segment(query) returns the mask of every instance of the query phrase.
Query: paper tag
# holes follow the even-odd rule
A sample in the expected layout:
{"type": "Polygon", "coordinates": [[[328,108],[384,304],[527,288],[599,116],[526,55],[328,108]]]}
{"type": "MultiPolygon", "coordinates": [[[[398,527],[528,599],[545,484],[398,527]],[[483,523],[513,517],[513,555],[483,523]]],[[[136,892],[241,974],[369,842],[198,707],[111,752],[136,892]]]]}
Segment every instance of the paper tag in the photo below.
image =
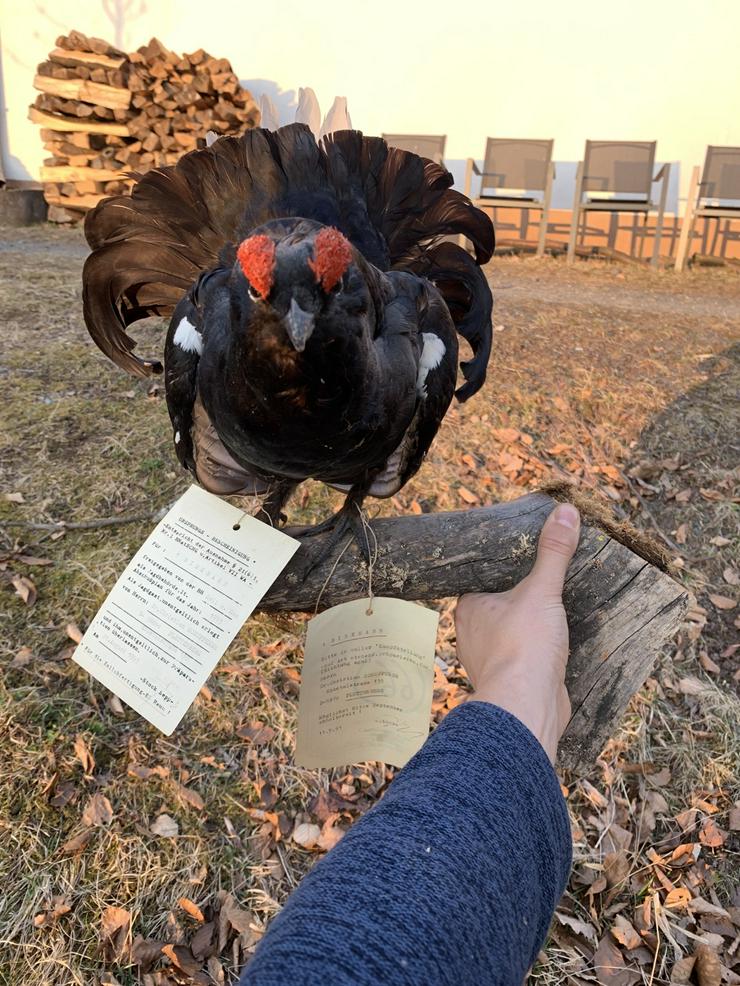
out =
{"type": "Polygon", "coordinates": [[[75,651],[74,660],[166,735],[171,735],[230,642],[298,548],[300,543],[198,487],[192,485],[149,535],[111,591],[75,651]]]}
{"type": "Polygon", "coordinates": [[[334,606],[310,621],[307,634],[299,703],[296,762],[304,767],[332,767],[365,760],[379,760],[402,767],[423,744],[428,735],[433,686],[433,671],[438,613],[407,601],[376,596],[372,602],[372,615],[368,615],[368,598],[334,606]]]}

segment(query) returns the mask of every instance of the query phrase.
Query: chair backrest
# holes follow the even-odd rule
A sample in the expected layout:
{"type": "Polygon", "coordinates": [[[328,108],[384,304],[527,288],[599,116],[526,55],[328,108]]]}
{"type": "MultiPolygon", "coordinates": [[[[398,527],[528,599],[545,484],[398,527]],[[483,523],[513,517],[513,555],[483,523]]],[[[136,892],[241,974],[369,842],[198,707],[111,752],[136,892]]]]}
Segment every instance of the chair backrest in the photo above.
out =
{"type": "Polygon", "coordinates": [[[705,198],[736,201],[740,200],[740,147],[708,146],[700,186],[700,198],[705,198]]]}
{"type": "Polygon", "coordinates": [[[518,139],[501,139],[488,137],[486,147],[480,193],[482,197],[487,193],[496,192],[503,189],[529,191],[545,191],[549,166],[551,162],[554,140],[518,139]]]}
{"type": "Polygon", "coordinates": [[[446,140],[446,136],[426,135],[382,134],[383,139],[390,146],[415,153],[422,157],[432,160],[439,164],[443,164],[446,140]]]}
{"type": "Polygon", "coordinates": [[[595,141],[588,140],[585,147],[583,191],[629,196],[636,199],[649,200],[654,171],[656,148],[656,142],[629,142],[595,141]]]}

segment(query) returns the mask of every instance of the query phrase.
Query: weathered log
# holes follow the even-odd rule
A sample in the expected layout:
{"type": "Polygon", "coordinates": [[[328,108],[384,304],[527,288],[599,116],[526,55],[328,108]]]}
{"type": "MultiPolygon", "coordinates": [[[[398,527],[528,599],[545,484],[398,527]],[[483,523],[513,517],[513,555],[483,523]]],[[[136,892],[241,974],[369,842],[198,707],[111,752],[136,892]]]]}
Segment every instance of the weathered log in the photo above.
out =
{"type": "Polygon", "coordinates": [[[118,108],[125,109],[129,107],[131,99],[131,91],[127,88],[117,88],[99,84],[80,79],[74,80],[51,79],[42,75],[35,75],[33,83],[34,87],[42,92],[60,97],[64,99],[79,100],[112,109],[118,108]]]}
{"type": "Polygon", "coordinates": [[[32,105],[29,109],[28,117],[31,121],[59,132],[83,132],[87,134],[105,134],[123,136],[129,136],[129,128],[123,124],[101,123],[90,121],[84,122],[80,120],[51,114],[42,111],[32,105]]]}
{"type": "MultiPolygon", "coordinates": [[[[570,631],[571,649],[566,678],[573,714],[560,744],[559,765],[577,770],[591,765],[616,727],[630,699],[644,683],[664,642],[679,628],[690,594],[661,567],[665,560],[651,541],[624,525],[611,524],[607,517],[587,519],[587,509],[579,502],[584,520],[579,547],[569,569],[564,596],[570,631]]],[[[373,571],[373,593],[413,600],[428,600],[471,592],[508,590],[528,573],[534,560],[538,534],[555,501],[549,496],[538,492],[505,504],[459,512],[379,519],[371,523],[378,542],[378,556],[373,571]]],[[[261,608],[270,611],[301,610],[313,611],[320,593],[322,607],[357,598],[368,590],[368,572],[355,544],[340,546],[304,580],[302,573],[310,556],[320,552],[330,534],[320,534],[308,539],[262,601],[261,608]]]]}
{"type": "Polygon", "coordinates": [[[42,166],[40,170],[41,182],[60,182],[92,180],[102,182],[121,179],[124,175],[122,171],[82,166],[73,167],[61,165],[59,166],[42,166]]]}

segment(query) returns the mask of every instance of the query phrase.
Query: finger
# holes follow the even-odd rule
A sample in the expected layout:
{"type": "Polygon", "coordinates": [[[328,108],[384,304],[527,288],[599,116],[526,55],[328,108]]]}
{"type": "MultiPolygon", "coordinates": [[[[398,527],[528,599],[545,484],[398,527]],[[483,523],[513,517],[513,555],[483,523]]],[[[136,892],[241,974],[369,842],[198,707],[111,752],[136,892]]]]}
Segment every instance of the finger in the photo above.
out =
{"type": "Polygon", "coordinates": [[[555,508],[546,520],[539,537],[535,564],[529,576],[530,580],[537,583],[540,590],[561,595],[567,569],[578,545],[580,526],[580,517],[576,508],[571,503],[562,503],[555,508]]]}

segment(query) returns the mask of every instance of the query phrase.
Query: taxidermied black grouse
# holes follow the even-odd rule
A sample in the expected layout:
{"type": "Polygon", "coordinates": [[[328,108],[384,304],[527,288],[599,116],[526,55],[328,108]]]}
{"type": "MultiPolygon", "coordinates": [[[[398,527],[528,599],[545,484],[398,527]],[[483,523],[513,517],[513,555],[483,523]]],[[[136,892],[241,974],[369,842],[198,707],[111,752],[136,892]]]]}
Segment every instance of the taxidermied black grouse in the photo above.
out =
{"type": "Polygon", "coordinates": [[[205,488],[217,493],[268,494],[265,507],[273,521],[298,483],[312,477],[349,493],[341,519],[350,523],[365,495],[388,497],[400,489],[420,467],[454,394],[457,371],[457,330],[472,346],[473,358],[462,365],[465,382],[456,393],[464,401],[483,385],[491,346],[491,292],[479,265],[489,260],[494,248],[493,226],[487,216],[451,187],[452,177],[442,166],[353,131],[336,132],[317,144],[309,128],[295,123],[273,132],[257,129],[185,155],[176,166],[153,170],[138,179],[131,195],[108,198],[88,214],[85,230],[92,252],[84,267],[84,314],[93,341],[118,365],[139,376],[162,371],[159,361],[137,359],[126,326],[148,315],[172,314],[165,349],[166,394],[178,457],[205,488]],[[475,259],[450,239],[460,233],[474,245],[475,259]]]}

